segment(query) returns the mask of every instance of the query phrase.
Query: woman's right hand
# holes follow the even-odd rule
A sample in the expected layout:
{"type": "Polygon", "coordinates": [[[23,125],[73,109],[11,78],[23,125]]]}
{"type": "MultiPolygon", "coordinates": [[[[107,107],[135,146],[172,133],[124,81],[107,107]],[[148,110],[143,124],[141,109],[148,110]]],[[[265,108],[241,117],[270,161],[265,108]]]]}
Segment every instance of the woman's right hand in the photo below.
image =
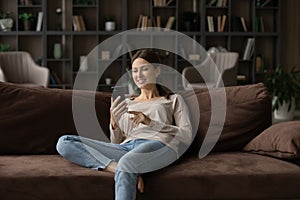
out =
{"type": "Polygon", "coordinates": [[[119,96],[114,100],[115,99],[111,98],[110,117],[110,122],[113,129],[116,129],[118,127],[118,123],[122,115],[127,112],[127,105],[125,101],[120,102],[121,97],[119,96]]]}

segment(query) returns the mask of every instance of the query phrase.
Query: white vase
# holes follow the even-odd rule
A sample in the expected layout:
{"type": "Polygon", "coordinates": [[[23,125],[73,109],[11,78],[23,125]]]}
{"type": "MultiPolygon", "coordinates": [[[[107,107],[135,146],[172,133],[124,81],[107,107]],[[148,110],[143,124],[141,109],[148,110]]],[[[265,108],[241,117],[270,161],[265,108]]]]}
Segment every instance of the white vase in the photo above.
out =
{"type": "Polygon", "coordinates": [[[11,18],[6,18],[4,19],[0,19],[0,27],[3,32],[11,31],[11,30],[13,26],[13,19],[11,18]]]}
{"type": "Polygon", "coordinates": [[[62,45],[60,43],[56,43],[54,44],[53,55],[55,59],[60,59],[62,56],[62,45]]]}
{"type": "Polygon", "coordinates": [[[5,76],[0,66],[0,81],[5,82],[6,80],[5,76]]]}
{"type": "Polygon", "coordinates": [[[84,72],[86,72],[88,70],[87,57],[88,56],[80,56],[80,66],[79,71],[84,72]]]}
{"type": "MultiPolygon", "coordinates": [[[[295,110],[296,106],[295,99],[293,98],[290,111],[288,111],[289,103],[284,102],[282,105],[280,105],[278,109],[274,110],[273,115],[274,113],[274,119],[276,120],[285,121],[292,120],[294,117],[295,110]]],[[[277,98],[276,95],[273,99],[273,104],[272,102],[273,106],[277,98]]]]}
{"type": "Polygon", "coordinates": [[[115,29],[115,22],[113,21],[106,21],[105,24],[105,30],[108,31],[114,31],[115,29]]]}

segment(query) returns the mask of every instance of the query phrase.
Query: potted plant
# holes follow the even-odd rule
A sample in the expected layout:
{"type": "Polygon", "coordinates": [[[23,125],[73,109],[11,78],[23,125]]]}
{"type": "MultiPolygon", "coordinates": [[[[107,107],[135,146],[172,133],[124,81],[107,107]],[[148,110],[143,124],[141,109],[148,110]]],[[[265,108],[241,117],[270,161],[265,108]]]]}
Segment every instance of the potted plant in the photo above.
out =
{"type": "Polygon", "coordinates": [[[10,51],[11,47],[9,44],[1,43],[0,44],[0,52],[3,52],[10,51]]]}
{"type": "Polygon", "coordinates": [[[26,12],[21,13],[19,15],[19,19],[21,19],[23,21],[24,25],[24,29],[25,31],[29,31],[31,28],[31,23],[35,18],[35,17],[32,13],[26,12]]]}
{"type": "Polygon", "coordinates": [[[286,71],[280,66],[278,66],[273,73],[267,74],[265,78],[265,84],[269,94],[273,97],[272,106],[274,117],[274,119],[281,120],[289,120],[293,119],[294,115],[294,111],[296,106],[296,103],[300,96],[300,71],[293,68],[290,72],[286,71]]]}
{"type": "Polygon", "coordinates": [[[13,20],[10,16],[10,12],[5,11],[5,12],[3,11],[1,12],[0,13],[0,27],[1,31],[8,32],[6,31],[11,31],[11,30],[13,26],[13,20]]]}
{"type": "Polygon", "coordinates": [[[105,17],[105,30],[108,31],[114,31],[115,29],[115,20],[114,16],[108,15],[106,16],[105,17]]]}

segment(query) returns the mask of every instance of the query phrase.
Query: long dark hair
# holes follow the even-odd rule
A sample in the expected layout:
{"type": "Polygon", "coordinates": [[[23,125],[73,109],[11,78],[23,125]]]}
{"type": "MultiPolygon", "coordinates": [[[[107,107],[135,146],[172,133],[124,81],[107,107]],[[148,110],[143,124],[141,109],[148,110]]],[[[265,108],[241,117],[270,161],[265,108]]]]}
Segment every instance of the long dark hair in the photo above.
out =
{"type": "MultiPolygon", "coordinates": [[[[131,62],[132,65],[134,61],[134,60],[138,58],[141,58],[147,61],[152,64],[156,69],[157,65],[162,64],[162,63],[159,57],[158,52],[152,49],[140,49],[142,50],[138,50],[133,56],[131,62]]],[[[168,88],[164,86],[157,83],[156,82],[156,86],[160,96],[162,96],[168,99],[169,99],[170,95],[174,93],[168,88]]]]}

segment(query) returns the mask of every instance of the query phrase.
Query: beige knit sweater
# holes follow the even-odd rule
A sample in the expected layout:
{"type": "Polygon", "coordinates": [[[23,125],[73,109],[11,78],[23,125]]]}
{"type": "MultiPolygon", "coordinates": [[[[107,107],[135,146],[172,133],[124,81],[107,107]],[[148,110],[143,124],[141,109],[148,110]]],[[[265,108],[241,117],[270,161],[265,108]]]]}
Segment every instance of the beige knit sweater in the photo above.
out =
{"type": "Polygon", "coordinates": [[[192,142],[192,127],[190,121],[188,108],[183,99],[181,95],[175,94],[170,96],[170,100],[163,97],[154,100],[141,102],[128,99],[124,99],[127,103],[128,107],[128,111],[139,111],[143,113],[152,120],[149,125],[140,124],[136,127],[134,127],[131,118],[133,114],[126,113],[122,115],[118,124],[118,128],[114,130],[110,127],[110,131],[111,135],[110,138],[112,143],[124,143],[134,139],[144,139],[155,140],[160,141],[172,148],[178,154],[179,144],[188,145],[192,142]]]}

